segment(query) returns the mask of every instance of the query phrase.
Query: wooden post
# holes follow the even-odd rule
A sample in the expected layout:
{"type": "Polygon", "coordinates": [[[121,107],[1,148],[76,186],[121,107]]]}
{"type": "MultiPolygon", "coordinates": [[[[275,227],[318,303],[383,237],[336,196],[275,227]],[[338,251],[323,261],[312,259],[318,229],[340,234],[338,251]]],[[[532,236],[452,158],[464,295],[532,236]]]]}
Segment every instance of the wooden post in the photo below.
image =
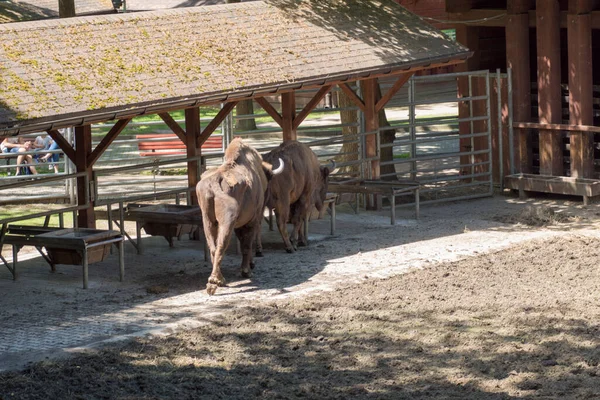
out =
{"type": "Polygon", "coordinates": [[[290,92],[282,93],[281,97],[282,105],[282,125],[281,125],[283,132],[283,141],[297,140],[297,131],[294,127],[294,120],[296,116],[295,103],[295,92],[290,92]]]}
{"type": "MultiPolygon", "coordinates": [[[[185,109],[186,141],[187,158],[195,157],[201,155],[201,148],[198,144],[198,139],[201,133],[200,116],[200,112],[198,107],[185,109]]],[[[199,164],[199,160],[187,161],[188,187],[192,189],[190,195],[191,205],[198,205],[198,199],[195,190],[195,188],[200,179],[199,164]]]]}
{"type": "MultiPolygon", "coordinates": [[[[561,89],[560,58],[560,11],[559,0],[536,0],[537,61],[538,67],[538,106],[540,123],[562,123],[561,89]]],[[[560,176],[564,175],[563,164],[562,131],[540,130],[539,136],[540,140],[540,174],[545,175],[560,176]]]]}
{"type": "MultiPolygon", "coordinates": [[[[529,11],[531,2],[527,0],[508,0],[507,6],[508,16],[505,30],[506,34],[506,49],[507,67],[512,70],[513,110],[513,121],[518,122],[531,122],[531,86],[530,63],[529,32],[529,11]]],[[[514,150],[515,158],[515,172],[526,173],[532,173],[532,144],[531,131],[527,129],[515,130],[514,150]]]]}
{"type": "MultiPolygon", "coordinates": [[[[372,158],[377,156],[377,132],[379,128],[379,116],[376,108],[377,102],[377,88],[378,82],[377,78],[370,78],[360,82],[364,105],[365,129],[369,133],[365,138],[365,154],[367,158],[372,158]]],[[[380,164],[378,159],[371,161],[371,172],[370,179],[378,179],[380,175],[380,164]]],[[[373,196],[373,200],[369,199],[366,206],[367,209],[381,209],[381,196],[373,196]]]]}
{"type": "MultiPolygon", "coordinates": [[[[92,146],[91,125],[79,126],[75,128],[75,165],[77,173],[83,172],[87,173],[87,177],[77,177],[77,202],[78,206],[84,206],[87,199],[91,199],[92,194],[90,189],[93,176],[93,165],[87,161],[92,152],[92,146]]],[[[87,208],[79,210],[77,214],[77,227],[84,228],[96,228],[93,201],[90,200],[87,208]]]]}
{"type": "Polygon", "coordinates": [[[59,16],[60,18],[64,18],[75,17],[76,16],[75,1],[76,0],[60,0],[58,1],[59,9],[59,16]]]}
{"type": "MultiPolygon", "coordinates": [[[[568,34],[569,96],[569,103],[570,125],[593,125],[592,56],[591,1],[586,0],[569,1],[569,13],[567,19],[568,34]]],[[[571,176],[577,178],[593,178],[594,170],[593,133],[587,132],[570,132],[570,148],[571,176]]]]}

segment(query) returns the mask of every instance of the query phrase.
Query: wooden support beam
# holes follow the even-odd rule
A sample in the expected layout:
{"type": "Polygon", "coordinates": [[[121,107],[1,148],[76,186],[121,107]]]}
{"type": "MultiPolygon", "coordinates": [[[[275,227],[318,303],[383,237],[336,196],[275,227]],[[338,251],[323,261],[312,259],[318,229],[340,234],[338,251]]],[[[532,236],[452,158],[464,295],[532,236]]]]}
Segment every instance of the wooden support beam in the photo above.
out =
{"type": "Polygon", "coordinates": [[[74,149],[66,139],[62,135],[58,130],[48,130],[47,132],[58,145],[68,158],[74,163],[76,158],[75,154],[76,154],[74,149]]]}
{"type": "MultiPolygon", "coordinates": [[[[361,87],[365,108],[364,114],[365,116],[365,130],[370,133],[365,137],[365,153],[367,158],[374,158],[377,156],[377,132],[379,128],[379,115],[376,110],[377,98],[377,93],[378,79],[368,79],[361,81],[361,87]]],[[[370,179],[378,179],[380,175],[380,162],[377,158],[371,161],[371,174],[370,179]]],[[[368,202],[367,209],[380,209],[380,196],[374,196],[368,202]]]]}
{"type": "Polygon", "coordinates": [[[546,124],[530,122],[513,122],[513,128],[518,129],[543,129],[555,131],[565,131],[578,132],[576,131],[595,133],[600,133],[600,127],[587,125],[580,125],[558,124],[546,124]]]}
{"type": "Polygon", "coordinates": [[[230,113],[238,102],[239,101],[234,101],[227,103],[225,103],[221,109],[213,119],[202,132],[197,139],[197,147],[200,148],[208,138],[224,120],[226,116],[230,113]]]}
{"type": "Polygon", "coordinates": [[[59,12],[59,17],[62,18],[66,18],[75,17],[76,15],[75,0],[58,0],[59,12]]]}
{"type": "Polygon", "coordinates": [[[411,72],[400,75],[393,86],[380,98],[375,107],[377,112],[381,111],[384,107],[389,101],[398,91],[410,78],[414,74],[411,72]]]}
{"type": "Polygon", "coordinates": [[[293,124],[293,128],[297,129],[304,120],[309,113],[310,113],[332,88],[332,85],[327,85],[320,88],[319,90],[295,118],[293,124]]]}
{"type": "MultiPolygon", "coordinates": [[[[569,6],[573,13],[568,16],[568,41],[569,105],[570,123],[574,125],[593,125],[593,84],[592,55],[591,2],[587,0],[576,0],[569,2],[569,6]]],[[[570,155],[571,177],[578,178],[594,178],[594,140],[593,133],[582,131],[576,131],[570,133],[570,155]]]]}
{"type": "MultiPolygon", "coordinates": [[[[186,131],[185,138],[187,158],[192,158],[201,155],[201,144],[198,144],[201,133],[200,114],[199,107],[192,107],[184,110],[185,117],[186,131]]],[[[187,162],[188,187],[192,189],[190,195],[191,205],[198,205],[198,199],[195,190],[194,190],[200,179],[200,164],[198,160],[192,160],[187,162]]]]}
{"type": "Polygon", "coordinates": [[[582,14],[590,14],[595,6],[596,0],[568,0],[568,13],[569,17],[573,15],[582,14]]]}
{"type": "Polygon", "coordinates": [[[160,113],[158,114],[159,116],[166,124],[172,131],[172,132],[176,134],[181,141],[185,143],[186,141],[186,134],[183,128],[173,119],[169,113],[165,112],[164,113],[160,113]]]}
{"type": "MultiPolygon", "coordinates": [[[[515,12],[514,14],[509,11],[502,9],[473,9],[469,11],[458,13],[448,13],[448,19],[454,21],[463,21],[452,24],[458,26],[496,27],[506,27],[508,18],[512,15],[520,13],[515,12]]],[[[595,10],[591,12],[591,25],[592,29],[600,29],[600,10],[595,10]]],[[[528,26],[535,29],[537,16],[536,10],[531,10],[527,12],[528,18],[528,26]]],[[[568,11],[561,11],[559,15],[560,20],[559,23],[560,28],[568,28],[567,23],[568,11]]]]}
{"type": "Polygon", "coordinates": [[[535,4],[535,0],[507,0],[507,7],[506,12],[510,15],[524,14],[528,14],[535,4]]]}
{"type": "Polygon", "coordinates": [[[255,101],[263,108],[265,112],[267,112],[280,127],[282,126],[282,117],[277,111],[269,102],[266,98],[262,97],[257,97],[259,98],[255,98],[255,101]]]}
{"type": "Polygon", "coordinates": [[[84,228],[94,228],[96,227],[94,210],[91,189],[89,185],[92,181],[93,177],[92,171],[92,167],[88,165],[88,159],[92,152],[92,146],[91,125],[79,126],[75,128],[75,165],[77,173],[85,172],[88,177],[77,177],[77,202],[78,206],[86,206],[86,200],[90,200],[86,208],[78,210],[77,219],[77,227],[84,228]]]}
{"type": "Polygon", "coordinates": [[[338,85],[343,92],[361,109],[361,111],[365,112],[365,104],[361,98],[346,84],[348,83],[339,83],[338,85]]]}
{"type": "MultiPolygon", "coordinates": [[[[560,11],[559,0],[536,0],[537,20],[537,54],[538,76],[538,107],[540,123],[562,123],[560,56],[560,11]]],[[[541,129],[539,134],[540,140],[540,174],[545,175],[560,176],[564,175],[562,143],[562,135],[541,129]]]]}
{"type": "Polygon", "coordinates": [[[105,136],[92,152],[87,161],[88,163],[88,167],[92,167],[97,161],[108,147],[116,138],[128,124],[131,120],[131,118],[127,118],[118,121],[105,136]]]}
{"type": "Polygon", "coordinates": [[[294,120],[296,116],[295,103],[295,91],[287,92],[281,94],[282,110],[282,121],[283,141],[297,140],[297,132],[295,127],[294,129],[294,120]]]}
{"type": "MultiPolygon", "coordinates": [[[[513,118],[517,121],[529,122],[531,118],[531,97],[530,56],[529,39],[530,35],[528,11],[531,5],[529,0],[508,0],[508,10],[514,10],[514,14],[509,14],[507,18],[506,33],[506,49],[507,67],[512,70],[513,92],[513,118]]],[[[533,156],[532,149],[532,136],[530,130],[521,130],[514,141],[515,166],[515,173],[531,173],[533,156]]]]}
{"type": "Polygon", "coordinates": [[[472,0],[446,0],[445,3],[445,11],[449,13],[453,13],[464,12],[471,10],[472,6],[472,0]]]}

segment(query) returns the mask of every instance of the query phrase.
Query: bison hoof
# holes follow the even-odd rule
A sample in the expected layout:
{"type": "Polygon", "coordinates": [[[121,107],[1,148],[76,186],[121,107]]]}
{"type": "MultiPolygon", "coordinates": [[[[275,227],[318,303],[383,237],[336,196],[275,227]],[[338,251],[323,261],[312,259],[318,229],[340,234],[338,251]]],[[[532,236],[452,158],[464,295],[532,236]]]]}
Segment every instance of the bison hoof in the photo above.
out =
{"type": "Polygon", "coordinates": [[[263,253],[261,252],[263,251],[256,251],[255,256],[258,257],[264,257],[263,253]]]}
{"type": "Polygon", "coordinates": [[[243,278],[250,278],[251,276],[251,275],[250,271],[244,271],[242,270],[241,274],[243,278]]]}
{"type": "Polygon", "coordinates": [[[225,279],[222,277],[210,276],[208,282],[210,286],[210,284],[223,287],[226,283],[225,279]]]}
{"type": "Polygon", "coordinates": [[[212,284],[208,284],[207,287],[207,294],[211,296],[214,295],[218,287],[217,285],[212,284]]]}
{"type": "Polygon", "coordinates": [[[306,241],[299,241],[298,244],[298,246],[304,247],[308,246],[308,242],[306,241]]]}
{"type": "Polygon", "coordinates": [[[286,252],[288,253],[292,253],[294,252],[294,248],[286,248],[286,252]]]}

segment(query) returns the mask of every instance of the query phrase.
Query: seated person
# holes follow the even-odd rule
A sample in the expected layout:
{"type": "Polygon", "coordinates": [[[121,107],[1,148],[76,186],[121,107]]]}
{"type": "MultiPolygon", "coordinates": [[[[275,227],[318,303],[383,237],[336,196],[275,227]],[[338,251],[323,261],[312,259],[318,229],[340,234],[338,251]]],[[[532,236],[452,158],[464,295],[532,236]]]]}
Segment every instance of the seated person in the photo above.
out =
{"type": "MultiPolygon", "coordinates": [[[[59,160],[60,153],[48,153],[43,156],[38,156],[38,161],[42,162],[46,162],[52,159],[53,163],[49,165],[49,169],[54,169],[54,173],[59,173],[59,168],[57,163],[59,160]]],[[[60,148],[56,142],[48,135],[43,140],[44,146],[45,146],[43,150],[59,150],[60,148]]],[[[40,138],[40,136],[37,137],[40,138]]]]}
{"type": "MultiPolygon", "coordinates": [[[[19,137],[8,137],[3,140],[0,144],[0,148],[3,153],[11,153],[18,154],[17,161],[17,165],[21,165],[25,160],[27,164],[31,164],[28,167],[32,174],[37,174],[37,170],[33,165],[33,157],[29,154],[19,154],[28,152],[33,150],[33,144],[31,140],[24,140],[19,137]]],[[[17,168],[16,176],[21,174],[21,168],[17,168]]]]}

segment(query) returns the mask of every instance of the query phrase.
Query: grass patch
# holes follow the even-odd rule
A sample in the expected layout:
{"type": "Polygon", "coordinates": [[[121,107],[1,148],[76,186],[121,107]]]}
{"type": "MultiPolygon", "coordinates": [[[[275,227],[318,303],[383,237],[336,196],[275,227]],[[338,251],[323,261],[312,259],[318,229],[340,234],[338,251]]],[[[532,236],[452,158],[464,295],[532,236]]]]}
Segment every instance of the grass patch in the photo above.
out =
{"type": "MultiPolygon", "coordinates": [[[[187,169],[183,168],[174,168],[172,169],[161,169],[156,173],[156,175],[165,176],[180,176],[187,175],[187,169]]],[[[140,175],[150,175],[148,176],[155,175],[154,171],[142,171],[141,170],[140,175]]]]}
{"type": "MultiPolygon", "coordinates": [[[[0,211],[0,220],[1,220],[19,217],[26,217],[38,213],[53,210],[53,207],[45,207],[32,205],[15,206],[3,207],[2,211],[0,211]]],[[[44,225],[45,217],[39,217],[26,219],[14,223],[19,224],[40,226],[44,225]]],[[[73,226],[73,212],[67,212],[63,214],[64,226],[73,226]]],[[[50,217],[49,227],[56,227],[60,226],[59,216],[57,214],[50,217]]],[[[57,212],[64,206],[59,208],[56,208],[57,212]]]]}

